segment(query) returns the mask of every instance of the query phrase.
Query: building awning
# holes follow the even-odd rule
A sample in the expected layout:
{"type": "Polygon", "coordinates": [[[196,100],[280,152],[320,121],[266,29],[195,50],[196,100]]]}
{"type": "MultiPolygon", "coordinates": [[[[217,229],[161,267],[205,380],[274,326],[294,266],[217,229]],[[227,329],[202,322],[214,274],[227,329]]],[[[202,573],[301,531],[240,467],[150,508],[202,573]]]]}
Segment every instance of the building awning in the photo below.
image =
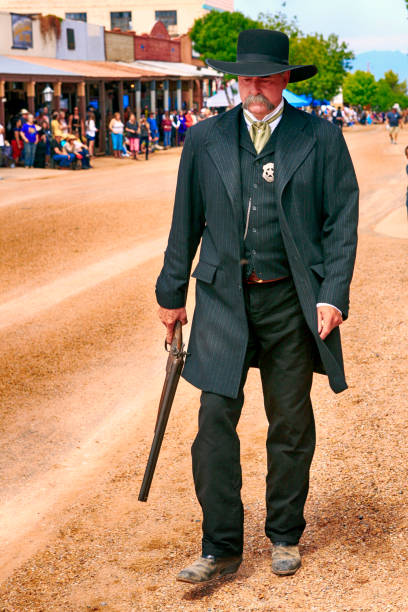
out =
{"type": "Polygon", "coordinates": [[[29,58],[34,61],[27,62],[25,58],[5,56],[0,56],[0,74],[5,76],[9,75],[14,77],[23,76],[39,76],[39,75],[51,77],[68,76],[76,76],[76,73],[70,72],[68,67],[63,70],[43,64],[34,60],[41,60],[44,58],[29,58]]]}
{"type": "Polygon", "coordinates": [[[163,79],[163,74],[148,67],[139,67],[132,64],[124,64],[116,62],[98,61],[80,61],[64,60],[52,58],[36,57],[32,56],[28,57],[12,56],[0,56],[0,74],[4,75],[25,76],[30,76],[34,77],[39,75],[53,77],[74,77],[94,79],[125,80],[159,78],[163,79]]]}
{"type": "Polygon", "coordinates": [[[202,67],[190,64],[179,62],[169,62],[150,60],[138,60],[126,65],[124,62],[118,62],[123,66],[132,66],[139,69],[152,70],[171,77],[188,78],[212,78],[221,77],[222,74],[213,69],[206,66],[202,67]]]}

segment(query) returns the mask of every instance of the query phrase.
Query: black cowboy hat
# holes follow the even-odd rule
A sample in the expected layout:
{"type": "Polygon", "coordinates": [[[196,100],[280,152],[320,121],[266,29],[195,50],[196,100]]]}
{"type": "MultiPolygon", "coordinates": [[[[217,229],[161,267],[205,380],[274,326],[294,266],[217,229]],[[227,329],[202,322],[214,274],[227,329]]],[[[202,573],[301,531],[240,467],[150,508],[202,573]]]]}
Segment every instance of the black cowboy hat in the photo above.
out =
{"type": "Polygon", "coordinates": [[[288,60],[289,54],[289,40],[286,34],[278,31],[256,29],[240,31],[237,47],[237,62],[231,62],[206,59],[206,63],[211,67],[222,72],[242,76],[267,76],[291,70],[290,82],[302,81],[311,77],[317,73],[317,67],[313,65],[290,65],[288,60]]]}

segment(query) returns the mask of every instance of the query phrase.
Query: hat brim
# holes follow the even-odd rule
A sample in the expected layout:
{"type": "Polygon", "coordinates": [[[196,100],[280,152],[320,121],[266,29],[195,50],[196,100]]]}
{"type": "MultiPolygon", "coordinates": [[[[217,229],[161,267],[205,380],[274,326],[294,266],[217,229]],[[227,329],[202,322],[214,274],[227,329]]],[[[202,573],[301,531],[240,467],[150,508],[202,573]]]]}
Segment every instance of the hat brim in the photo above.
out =
{"type": "Polygon", "coordinates": [[[205,59],[207,65],[216,70],[222,72],[238,76],[248,76],[253,77],[258,76],[263,77],[281,73],[290,70],[291,72],[289,82],[296,82],[308,79],[317,74],[318,70],[315,65],[288,65],[271,62],[246,62],[242,61],[234,62],[228,62],[209,59],[205,59]]]}

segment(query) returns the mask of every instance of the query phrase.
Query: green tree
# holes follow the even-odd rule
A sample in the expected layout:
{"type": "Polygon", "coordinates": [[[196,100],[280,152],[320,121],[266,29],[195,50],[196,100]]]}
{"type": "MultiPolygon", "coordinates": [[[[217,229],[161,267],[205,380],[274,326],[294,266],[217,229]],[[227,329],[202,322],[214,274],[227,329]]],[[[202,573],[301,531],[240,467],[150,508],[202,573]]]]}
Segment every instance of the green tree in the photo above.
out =
{"type": "Polygon", "coordinates": [[[378,91],[378,85],[374,77],[371,73],[358,70],[354,73],[346,76],[343,82],[343,97],[345,102],[351,105],[359,105],[364,106],[376,104],[378,91]]]}
{"type": "Polygon", "coordinates": [[[318,73],[312,78],[303,82],[295,83],[290,85],[291,90],[295,93],[301,94],[302,93],[311,95],[316,99],[325,99],[329,100],[338,93],[345,77],[350,66],[350,61],[354,56],[353,52],[347,48],[346,42],[340,43],[337,35],[332,34],[327,38],[320,34],[314,34],[298,37],[292,41],[290,56],[290,62],[293,64],[315,64],[318,69],[318,73]]]}
{"type": "Polygon", "coordinates": [[[281,11],[274,13],[269,12],[265,13],[261,12],[257,17],[263,28],[268,29],[277,30],[286,33],[290,39],[296,38],[303,35],[298,24],[298,20],[296,16],[290,21],[285,13],[281,11]]]}
{"type": "Polygon", "coordinates": [[[211,58],[224,61],[235,61],[238,35],[243,30],[262,27],[259,22],[246,17],[241,12],[227,12],[211,11],[203,17],[195,20],[194,24],[190,32],[190,37],[194,44],[194,48],[200,55],[202,59],[211,58]]]}
{"type": "Polygon", "coordinates": [[[290,21],[285,13],[279,11],[275,13],[261,13],[258,18],[264,28],[283,31],[290,37],[290,55],[289,59],[291,64],[315,64],[319,70],[316,76],[306,81],[288,85],[294,93],[311,95],[316,99],[330,99],[338,93],[354,55],[344,42],[340,43],[337,35],[332,34],[325,38],[321,33],[305,34],[301,31],[296,17],[290,21]]]}
{"type": "Polygon", "coordinates": [[[376,102],[375,106],[382,110],[386,110],[392,107],[393,104],[398,103],[404,108],[408,106],[407,85],[406,80],[400,83],[398,75],[391,70],[390,70],[385,73],[383,78],[378,80],[378,89],[376,102]]]}

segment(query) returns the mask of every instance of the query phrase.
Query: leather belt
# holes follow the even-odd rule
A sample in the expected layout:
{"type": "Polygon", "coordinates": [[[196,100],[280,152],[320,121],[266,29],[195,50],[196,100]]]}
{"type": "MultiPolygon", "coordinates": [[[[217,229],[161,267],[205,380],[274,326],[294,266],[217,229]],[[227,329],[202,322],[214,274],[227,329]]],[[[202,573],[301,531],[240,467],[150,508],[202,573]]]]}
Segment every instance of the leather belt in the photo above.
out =
{"type": "Polygon", "coordinates": [[[267,279],[267,280],[259,278],[254,271],[250,274],[250,276],[245,279],[244,280],[245,283],[250,284],[270,283],[275,282],[289,277],[285,276],[272,279],[267,279]]]}

